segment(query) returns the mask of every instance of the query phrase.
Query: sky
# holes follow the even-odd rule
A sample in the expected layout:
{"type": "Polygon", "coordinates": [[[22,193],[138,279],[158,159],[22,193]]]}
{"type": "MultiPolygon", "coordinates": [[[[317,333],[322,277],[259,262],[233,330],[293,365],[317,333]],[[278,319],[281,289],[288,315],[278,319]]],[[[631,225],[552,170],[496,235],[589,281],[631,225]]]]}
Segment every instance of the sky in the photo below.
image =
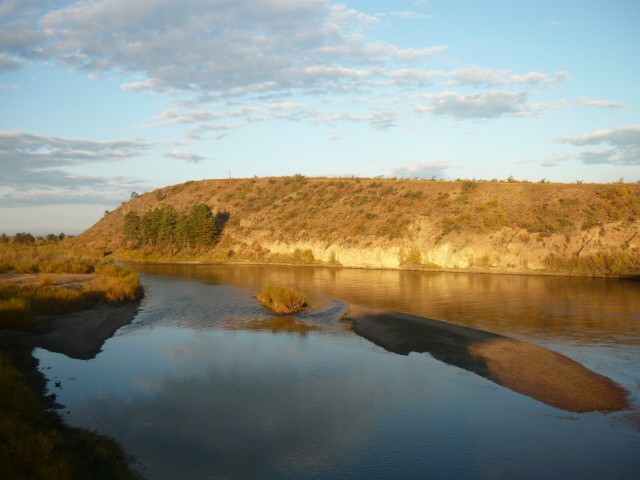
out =
{"type": "Polygon", "coordinates": [[[192,180],[282,175],[502,179],[565,182],[640,182],[640,1],[550,0],[479,1],[475,0],[119,0],[0,0],[0,233],[80,233],[135,193],[192,180]]]}

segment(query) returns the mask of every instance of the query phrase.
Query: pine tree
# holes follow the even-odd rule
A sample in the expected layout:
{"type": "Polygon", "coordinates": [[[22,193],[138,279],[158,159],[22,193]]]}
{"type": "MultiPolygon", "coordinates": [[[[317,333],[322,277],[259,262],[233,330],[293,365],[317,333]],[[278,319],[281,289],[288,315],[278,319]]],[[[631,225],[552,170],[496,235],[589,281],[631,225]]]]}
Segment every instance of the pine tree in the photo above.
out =
{"type": "Polygon", "coordinates": [[[141,231],[141,220],[139,215],[135,211],[131,211],[125,216],[123,245],[127,248],[139,248],[142,242],[141,231]]]}
{"type": "Polygon", "coordinates": [[[179,218],[177,211],[175,210],[173,206],[169,206],[161,209],[161,216],[159,236],[160,245],[164,248],[168,248],[172,257],[175,254],[174,249],[176,245],[176,237],[177,233],[176,230],[179,218]]]}
{"type": "Polygon", "coordinates": [[[189,242],[192,247],[199,248],[206,248],[214,245],[218,236],[218,228],[213,214],[210,207],[203,203],[200,203],[193,206],[189,217],[188,228],[189,226],[189,242]]]}

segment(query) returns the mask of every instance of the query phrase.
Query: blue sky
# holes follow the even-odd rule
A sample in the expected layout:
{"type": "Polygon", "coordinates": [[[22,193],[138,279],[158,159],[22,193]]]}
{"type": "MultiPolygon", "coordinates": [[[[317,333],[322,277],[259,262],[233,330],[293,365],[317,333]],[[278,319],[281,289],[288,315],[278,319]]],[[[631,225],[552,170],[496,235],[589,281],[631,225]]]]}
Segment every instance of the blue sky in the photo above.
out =
{"type": "Polygon", "coordinates": [[[303,174],[309,176],[377,176],[500,179],[602,182],[640,181],[640,1],[521,1],[389,0],[331,2],[327,0],[0,0],[0,232],[79,233],[136,192],[199,179],[303,174]]]}

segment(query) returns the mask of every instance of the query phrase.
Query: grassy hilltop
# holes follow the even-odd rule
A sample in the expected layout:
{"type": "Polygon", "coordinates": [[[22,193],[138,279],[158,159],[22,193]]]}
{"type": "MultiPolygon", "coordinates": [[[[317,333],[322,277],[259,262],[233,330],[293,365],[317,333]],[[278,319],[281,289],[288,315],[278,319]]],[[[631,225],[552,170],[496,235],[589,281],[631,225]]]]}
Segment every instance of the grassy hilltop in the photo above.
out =
{"type": "Polygon", "coordinates": [[[539,272],[572,274],[629,276],[640,274],[640,184],[566,184],[507,181],[444,181],[344,178],[308,178],[298,175],[291,177],[211,180],[195,181],[164,188],[135,197],[104,217],[75,241],[122,259],[225,262],[233,261],[317,263],[357,267],[431,269],[532,273],[539,272]],[[209,240],[203,244],[193,240],[204,232],[192,230],[206,222],[209,227],[209,240]],[[131,230],[134,223],[138,229],[134,235],[131,230]]]}

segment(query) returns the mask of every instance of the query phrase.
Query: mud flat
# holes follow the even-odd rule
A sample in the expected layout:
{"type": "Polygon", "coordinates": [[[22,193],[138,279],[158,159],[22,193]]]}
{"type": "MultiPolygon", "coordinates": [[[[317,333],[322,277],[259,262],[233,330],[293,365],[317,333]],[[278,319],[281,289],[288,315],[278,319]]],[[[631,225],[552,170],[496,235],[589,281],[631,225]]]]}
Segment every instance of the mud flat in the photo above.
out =
{"type": "Polygon", "coordinates": [[[371,308],[351,304],[343,320],[350,323],[355,333],[391,352],[406,355],[412,352],[427,353],[439,360],[477,374],[511,390],[560,409],[578,413],[595,411],[612,412],[630,408],[627,391],[609,378],[588,369],[579,363],[565,356],[539,346],[493,333],[408,314],[371,308]]]}
{"type": "Polygon", "coordinates": [[[45,322],[44,333],[30,336],[27,340],[29,346],[43,348],[52,352],[61,353],[72,358],[84,360],[92,359],[100,352],[103,345],[117,330],[133,321],[139,309],[140,301],[136,301],[115,305],[100,305],[90,309],[62,315],[50,316],[43,317],[45,322]]]}

